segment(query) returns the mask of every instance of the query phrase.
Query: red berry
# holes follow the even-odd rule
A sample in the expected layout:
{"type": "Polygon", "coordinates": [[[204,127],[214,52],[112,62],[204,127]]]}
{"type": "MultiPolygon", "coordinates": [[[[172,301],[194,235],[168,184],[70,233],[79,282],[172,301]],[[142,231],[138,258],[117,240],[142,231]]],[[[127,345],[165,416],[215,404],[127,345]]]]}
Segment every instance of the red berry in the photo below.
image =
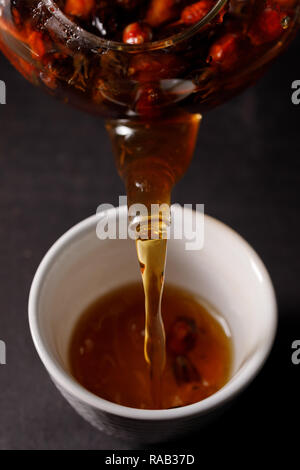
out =
{"type": "Polygon", "coordinates": [[[66,0],[66,3],[64,9],[65,13],[68,15],[85,18],[88,18],[94,9],[96,5],[95,0],[66,0]]]}
{"type": "Polygon", "coordinates": [[[214,4],[215,3],[210,0],[203,0],[199,2],[191,5],[183,9],[181,16],[181,19],[183,23],[188,24],[193,24],[199,21],[208,14],[214,4]]]}
{"type": "Polygon", "coordinates": [[[225,70],[230,68],[238,61],[239,55],[239,39],[238,34],[228,33],[215,42],[211,47],[209,52],[209,56],[207,62],[213,66],[217,66],[225,70]]]}
{"type": "Polygon", "coordinates": [[[152,29],[147,24],[143,23],[136,22],[129,25],[125,28],[123,35],[123,42],[130,44],[142,44],[142,43],[151,41],[152,37],[152,29]]]}
{"type": "MultiPolygon", "coordinates": [[[[215,6],[216,2],[212,0],[202,0],[198,2],[184,8],[181,15],[181,20],[184,24],[188,25],[195,24],[206,16],[214,6],[215,6]]],[[[217,22],[222,22],[225,12],[226,14],[226,10],[224,7],[219,13],[216,18],[217,18],[217,22]]]]}
{"type": "Polygon", "coordinates": [[[168,348],[173,354],[180,355],[184,355],[189,351],[194,348],[196,342],[197,336],[197,331],[196,326],[194,320],[187,318],[183,317],[177,319],[173,324],[168,334],[167,339],[168,348]]]}
{"type": "Polygon", "coordinates": [[[261,45],[265,43],[277,40],[285,30],[283,23],[285,18],[288,18],[288,14],[276,9],[269,7],[267,7],[260,13],[252,27],[250,29],[248,34],[252,43],[257,46],[261,45]]]}
{"type": "Polygon", "coordinates": [[[34,59],[41,59],[45,54],[46,53],[45,46],[43,38],[43,36],[40,32],[32,31],[30,35],[28,37],[28,43],[31,50],[31,53],[34,59]]]}
{"type": "Polygon", "coordinates": [[[176,8],[177,0],[151,0],[149,8],[147,13],[146,18],[147,23],[153,27],[157,27],[166,22],[171,20],[174,16],[176,8]]]}
{"type": "Polygon", "coordinates": [[[22,20],[21,16],[19,12],[16,8],[12,8],[12,14],[15,25],[19,27],[20,26],[22,26],[22,20]]]}
{"type": "Polygon", "coordinates": [[[135,111],[141,116],[150,118],[158,115],[160,111],[159,105],[162,98],[161,93],[159,88],[156,88],[149,84],[141,87],[138,91],[136,103],[135,107],[135,111]]]}
{"type": "Polygon", "coordinates": [[[190,359],[182,355],[178,355],[175,360],[173,367],[175,378],[178,384],[182,385],[195,382],[198,382],[202,379],[197,369],[190,359]]]}

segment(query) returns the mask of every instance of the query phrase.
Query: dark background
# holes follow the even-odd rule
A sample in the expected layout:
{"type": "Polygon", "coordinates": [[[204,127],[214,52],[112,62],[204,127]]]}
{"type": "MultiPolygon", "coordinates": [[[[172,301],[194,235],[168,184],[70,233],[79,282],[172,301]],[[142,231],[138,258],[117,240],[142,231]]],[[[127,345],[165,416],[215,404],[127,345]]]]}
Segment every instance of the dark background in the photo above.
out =
{"type": "MultiPolygon", "coordinates": [[[[50,245],[70,227],[95,212],[101,202],[118,203],[118,195],[125,193],[116,172],[102,121],[61,104],[25,82],[4,58],[0,55],[0,79],[7,83],[7,105],[0,107],[0,337],[7,345],[7,365],[0,367],[0,449],[138,449],[99,433],[82,420],[69,406],[52,385],[33,347],[27,322],[27,302],[30,285],[37,266],[50,245]]],[[[187,174],[174,191],[174,201],[181,203],[205,203],[207,213],[220,219],[238,231],[253,245],[268,267],[278,296],[280,321],[276,343],[269,360],[255,381],[221,419],[192,438],[165,447],[200,449],[213,439],[216,444],[251,438],[251,447],[270,438],[273,444],[282,432],[292,439],[299,416],[297,389],[300,367],[291,364],[292,341],[300,338],[299,206],[300,107],[291,103],[291,82],[300,78],[299,55],[300,37],[284,55],[276,61],[268,73],[257,85],[229,103],[205,116],[199,137],[196,156],[187,174]]]]}

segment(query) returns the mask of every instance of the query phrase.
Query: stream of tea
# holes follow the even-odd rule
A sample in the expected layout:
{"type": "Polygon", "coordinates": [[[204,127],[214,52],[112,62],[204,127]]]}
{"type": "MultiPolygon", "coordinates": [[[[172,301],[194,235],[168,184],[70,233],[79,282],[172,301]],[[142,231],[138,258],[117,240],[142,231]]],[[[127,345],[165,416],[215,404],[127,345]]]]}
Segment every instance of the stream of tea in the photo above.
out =
{"type": "Polygon", "coordinates": [[[153,404],[154,408],[161,408],[161,382],[166,360],[166,346],[164,326],[161,311],[161,306],[164,283],[167,246],[167,229],[170,223],[171,192],[174,185],[183,175],[190,163],[193,155],[201,116],[180,111],[171,117],[147,122],[140,120],[123,120],[111,121],[106,125],[111,137],[119,171],[126,184],[129,208],[135,204],[142,204],[147,208],[148,216],[145,221],[141,217],[135,220],[135,225],[139,225],[141,235],[136,243],[138,259],[140,264],[145,296],[145,333],[144,356],[149,366],[153,404]]]}
{"type": "Polygon", "coordinates": [[[137,252],[142,274],[145,297],[145,336],[144,355],[150,369],[152,400],[154,408],[161,408],[161,381],[166,361],[166,345],[164,325],[162,320],[161,307],[164,283],[166,258],[167,240],[162,239],[160,240],[137,240],[137,252]]]}

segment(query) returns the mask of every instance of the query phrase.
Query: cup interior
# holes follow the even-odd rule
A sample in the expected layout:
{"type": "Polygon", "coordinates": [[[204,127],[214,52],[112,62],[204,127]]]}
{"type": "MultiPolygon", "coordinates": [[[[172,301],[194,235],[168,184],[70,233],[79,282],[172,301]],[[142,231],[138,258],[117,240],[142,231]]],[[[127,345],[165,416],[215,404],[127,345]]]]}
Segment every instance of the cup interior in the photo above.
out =
{"type": "MultiPolygon", "coordinates": [[[[230,382],[236,380],[246,369],[259,368],[268,354],[273,341],[276,328],[276,304],[273,288],[268,274],[261,260],[250,246],[234,231],[211,217],[205,216],[204,227],[204,248],[199,251],[185,251],[185,240],[169,240],[166,282],[188,290],[204,299],[210,308],[219,312],[229,326],[232,337],[234,358],[230,382]]],[[[93,216],[67,232],[50,250],[41,264],[32,286],[29,309],[31,329],[35,343],[44,363],[52,363],[52,370],[60,368],[70,375],[68,351],[71,334],[79,317],[86,307],[102,295],[129,282],[140,281],[140,275],[134,242],[130,240],[99,240],[96,235],[97,216],[93,216]]],[[[120,219],[126,217],[126,212],[121,209],[119,213],[120,219]]]]}

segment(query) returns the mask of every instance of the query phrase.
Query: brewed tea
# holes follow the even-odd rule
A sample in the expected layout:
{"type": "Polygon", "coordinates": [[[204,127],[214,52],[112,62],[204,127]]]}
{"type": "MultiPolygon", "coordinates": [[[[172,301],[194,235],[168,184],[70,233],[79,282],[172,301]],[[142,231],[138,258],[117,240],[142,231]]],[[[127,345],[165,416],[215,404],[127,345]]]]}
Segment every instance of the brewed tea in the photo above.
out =
{"type": "Polygon", "coordinates": [[[142,285],[138,283],[124,286],[107,294],[88,307],[79,320],[72,335],[69,353],[71,370],[75,378],[89,391],[109,401],[126,406],[143,409],[166,409],[188,405],[204,399],[219,390],[229,379],[232,361],[232,347],[230,331],[223,318],[208,307],[201,300],[184,290],[172,286],[166,285],[162,302],[162,314],[166,335],[166,364],[162,374],[159,405],[155,401],[149,367],[144,356],[145,317],[144,294],[142,285]]]}

